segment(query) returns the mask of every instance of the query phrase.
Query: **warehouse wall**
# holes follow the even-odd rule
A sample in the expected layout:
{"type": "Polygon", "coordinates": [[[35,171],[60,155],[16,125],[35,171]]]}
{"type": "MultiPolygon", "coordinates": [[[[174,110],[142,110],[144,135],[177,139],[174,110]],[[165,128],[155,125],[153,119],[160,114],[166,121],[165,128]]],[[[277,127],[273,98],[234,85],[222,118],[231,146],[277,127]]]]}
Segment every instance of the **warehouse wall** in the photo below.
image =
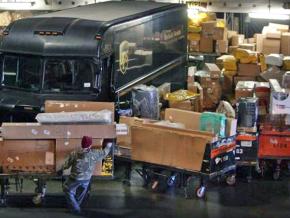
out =
{"type": "Polygon", "coordinates": [[[246,19],[244,23],[244,32],[247,38],[251,37],[256,33],[261,33],[264,26],[266,26],[270,23],[274,23],[290,25],[290,21],[288,20],[278,20],[270,19],[272,20],[262,19],[255,19],[251,18],[248,20],[246,19]]]}

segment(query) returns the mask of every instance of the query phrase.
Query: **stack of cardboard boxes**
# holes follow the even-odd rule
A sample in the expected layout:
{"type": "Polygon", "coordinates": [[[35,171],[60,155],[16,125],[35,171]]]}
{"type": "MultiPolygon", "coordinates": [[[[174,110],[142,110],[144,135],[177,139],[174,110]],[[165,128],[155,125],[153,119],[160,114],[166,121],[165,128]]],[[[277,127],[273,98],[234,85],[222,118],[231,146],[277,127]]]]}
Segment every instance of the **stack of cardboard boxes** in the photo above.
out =
{"type": "Polygon", "coordinates": [[[221,76],[221,71],[217,65],[215,64],[209,63],[205,63],[204,70],[200,71],[197,71],[195,75],[194,76],[195,80],[199,83],[202,89],[203,96],[202,99],[202,108],[205,109],[212,109],[216,107],[220,100],[222,95],[221,76]]]}
{"type": "Polygon", "coordinates": [[[221,53],[229,53],[231,54],[235,52],[235,50],[239,48],[258,52],[267,55],[273,53],[277,54],[281,53],[285,55],[290,55],[290,39],[289,26],[280,24],[273,23],[269,23],[269,25],[264,27],[262,33],[257,33],[251,38],[245,38],[245,35],[239,34],[235,31],[227,30],[226,26],[223,20],[222,25],[214,15],[211,19],[203,20],[198,21],[198,28],[191,28],[189,25],[188,34],[188,43],[189,51],[191,52],[214,53],[212,52],[221,53]]]}
{"type": "Polygon", "coordinates": [[[279,54],[280,52],[285,55],[289,55],[290,53],[290,41],[289,26],[287,25],[283,25],[279,24],[269,23],[269,26],[265,26],[261,34],[255,34],[256,41],[257,43],[257,52],[260,52],[267,55],[268,54],[274,53],[275,54],[279,54]]]}
{"type": "Polygon", "coordinates": [[[191,52],[214,53],[212,52],[223,53],[227,53],[228,51],[227,29],[224,27],[220,27],[217,25],[217,21],[208,21],[206,22],[202,22],[201,25],[201,32],[199,33],[193,33],[189,32],[188,36],[188,40],[189,50],[191,52]]]}

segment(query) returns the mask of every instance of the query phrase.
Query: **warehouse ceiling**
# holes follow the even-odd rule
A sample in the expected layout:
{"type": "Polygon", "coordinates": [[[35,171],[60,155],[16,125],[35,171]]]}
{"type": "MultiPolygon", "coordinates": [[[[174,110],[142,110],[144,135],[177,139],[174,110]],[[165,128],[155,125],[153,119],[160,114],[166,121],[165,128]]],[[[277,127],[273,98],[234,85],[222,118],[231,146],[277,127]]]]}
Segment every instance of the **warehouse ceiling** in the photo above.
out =
{"type": "MultiPolygon", "coordinates": [[[[290,6],[290,0],[201,0],[197,1],[193,0],[192,1],[186,0],[155,0],[161,2],[172,2],[177,3],[194,2],[201,3],[206,6],[207,10],[211,11],[220,12],[246,13],[250,12],[254,12],[269,11],[269,4],[270,6],[270,11],[277,13],[290,14],[290,6]]],[[[44,10],[57,10],[74,7],[81,5],[91,4],[96,2],[107,1],[105,0],[0,0],[0,10],[44,10]]]]}

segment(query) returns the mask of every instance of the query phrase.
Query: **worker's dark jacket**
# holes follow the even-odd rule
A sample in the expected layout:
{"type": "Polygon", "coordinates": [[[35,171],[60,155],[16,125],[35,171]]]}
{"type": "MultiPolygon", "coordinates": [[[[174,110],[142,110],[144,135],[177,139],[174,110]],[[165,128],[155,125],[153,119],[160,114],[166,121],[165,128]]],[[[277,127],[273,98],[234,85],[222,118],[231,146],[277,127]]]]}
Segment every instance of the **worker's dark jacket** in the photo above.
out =
{"type": "Polygon", "coordinates": [[[103,149],[81,149],[77,151],[72,152],[66,161],[63,167],[63,169],[67,169],[71,167],[71,173],[70,178],[77,180],[90,180],[95,168],[97,162],[100,161],[106,157],[110,151],[110,148],[105,147],[107,148],[103,149]]]}

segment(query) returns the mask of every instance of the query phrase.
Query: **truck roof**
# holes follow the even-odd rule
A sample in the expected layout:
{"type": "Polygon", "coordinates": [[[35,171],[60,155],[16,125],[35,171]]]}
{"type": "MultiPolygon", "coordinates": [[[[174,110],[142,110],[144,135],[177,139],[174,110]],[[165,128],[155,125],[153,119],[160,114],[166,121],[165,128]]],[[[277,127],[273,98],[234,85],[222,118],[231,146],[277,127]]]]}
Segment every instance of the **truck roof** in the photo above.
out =
{"type": "Polygon", "coordinates": [[[106,22],[112,21],[132,16],[136,16],[140,14],[143,16],[147,14],[151,14],[153,12],[167,9],[171,7],[175,7],[179,4],[162,3],[152,2],[142,2],[138,1],[134,2],[130,1],[111,1],[109,2],[105,2],[83,6],[67,9],[38,16],[34,17],[47,17],[45,18],[54,17],[59,17],[74,18],[90,20],[106,22]]]}
{"type": "Polygon", "coordinates": [[[97,56],[97,52],[99,41],[95,39],[98,34],[102,35],[109,27],[129,21],[152,15],[164,11],[171,9],[185,7],[185,5],[164,3],[124,1],[120,2],[115,1],[111,2],[104,2],[83,6],[23,19],[14,22],[9,25],[7,29],[8,34],[0,41],[0,52],[14,53],[47,56],[89,56],[87,57],[97,56]],[[49,36],[45,33],[51,33],[49,36]]]}

